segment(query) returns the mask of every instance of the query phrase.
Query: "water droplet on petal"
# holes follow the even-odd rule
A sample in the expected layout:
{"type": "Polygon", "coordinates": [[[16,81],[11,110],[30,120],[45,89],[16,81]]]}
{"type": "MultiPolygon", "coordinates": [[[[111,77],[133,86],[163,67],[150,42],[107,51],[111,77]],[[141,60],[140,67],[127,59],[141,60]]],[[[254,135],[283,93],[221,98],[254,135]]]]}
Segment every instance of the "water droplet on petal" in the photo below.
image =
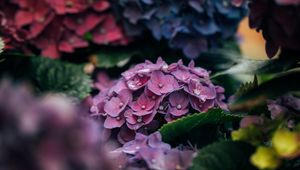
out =
{"type": "Polygon", "coordinates": [[[182,109],[182,107],[179,103],[176,107],[178,110],[182,109]]]}
{"type": "Polygon", "coordinates": [[[164,110],[164,106],[160,105],[162,106],[159,106],[159,110],[164,110]]]}
{"type": "Polygon", "coordinates": [[[200,90],[198,89],[193,89],[193,93],[198,96],[199,94],[200,96],[200,90]]]}
{"type": "Polygon", "coordinates": [[[140,117],[142,116],[138,117],[137,122],[140,123],[143,121],[142,117],[140,117]]]}

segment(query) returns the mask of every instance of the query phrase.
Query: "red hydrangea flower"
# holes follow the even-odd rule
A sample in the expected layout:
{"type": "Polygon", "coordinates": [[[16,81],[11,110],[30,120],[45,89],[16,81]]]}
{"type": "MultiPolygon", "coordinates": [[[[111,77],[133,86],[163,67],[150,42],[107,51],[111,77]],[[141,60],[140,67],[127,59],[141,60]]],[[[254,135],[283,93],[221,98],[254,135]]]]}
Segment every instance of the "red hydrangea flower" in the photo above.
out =
{"type": "MultiPolygon", "coordinates": [[[[106,0],[26,0],[8,0],[5,2],[0,2],[0,13],[5,13],[5,19],[10,22],[1,23],[7,28],[10,28],[10,31],[0,31],[5,35],[4,37],[15,37],[16,33],[26,32],[26,36],[22,45],[22,48],[26,49],[26,53],[40,50],[41,55],[52,58],[59,58],[64,53],[72,53],[79,48],[84,48],[88,46],[90,41],[97,44],[104,45],[122,45],[127,44],[129,40],[124,34],[122,29],[117,24],[115,19],[108,9],[110,8],[110,3],[106,0]],[[93,35],[87,41],[86,35],[93,35]],[[26,44],[27,41],[30,44],[26,44]]],[[[10,39],[5,41],[11,41],[10,39]]]]}
{"type": "Polygon", "coordinates": [[[82,36],[86,33],[90,31],[103,21],[105,18],[105,16],[100,16],[96,13],[94,12],[86,12],[86,13],[74,15],[69,15],[64,18],[64,25],[71,30],[75,31],[78,35],[82,36]]]}
{"type": "Polygon", "coordinates": [[[84,10],[88,7],[88,4],[86,0],[45,0],[56,12],[58,14],[74,13],[78,13],[83,11],[84,10]]]}
{"type": "Polygon", "coordinates": [[[51,10],[46,2],[42,0],[37,1],[29,0],[22,0],[20,1],[12,0],[15,4],[19,5],[20,9],[16,11],[15,18],[15,23],[17,27],[21,29],[25,26],[29,26],[29,36],[31,37],[35,37],[39,35],[51,21],[54,17],[54,13],[51,10]]]}
{"type": "MultiPolygon", "coordinates": [[[[177,119],[190,113],[206,111],[211,108],[218,107],[223,109],[227,109],[227,105],[223,102],[224,98],[224,90],[221,86],[216,86],[209,80],[209,72],[201,68],[195,66],[194,62],[191,62],[188,67],[184,66],[182,61],[168,65],[160,57],[155,64],[149,61],[137,65],[123,73],[121,78],[115,82],[109,90],[102,90],[94,98],[93,106],[91,108],[92,115],[100,115],[104,120],[104,127],[110,129],[123,129],[123,132],[140,132],[147,133],[157,129],[164,123],[177,119]]],[[[129,139],[132,133],[122,133],[122,138],[129,139]]],[[[124,140],[119,141],[124,143],[124,140]]]]}

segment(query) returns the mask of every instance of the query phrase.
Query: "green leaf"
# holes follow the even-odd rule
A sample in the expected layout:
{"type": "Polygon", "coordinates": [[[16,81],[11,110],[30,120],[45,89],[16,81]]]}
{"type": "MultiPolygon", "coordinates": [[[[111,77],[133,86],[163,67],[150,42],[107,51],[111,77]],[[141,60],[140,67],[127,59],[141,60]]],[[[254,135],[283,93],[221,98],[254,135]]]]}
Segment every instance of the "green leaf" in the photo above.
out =
{"type": "Polygon", "coordinates": [[[247,59],[243,58],[245,59],[240,59],[237,63],[225,71],[219,72],[212,76],[212,77],[216,77],[228,74],[252,74],[250,75],[257,74],[263,74],[278,73],[295,67],[299,61],[300,60],[296,58],[290,59],[282,59],[262,60],[255,60],[247,59]]]}
{"type": "Polygon", "coordinates": [[[226,70],[230,68],[236,64],[241,58],[240,52],[239,54],[238,52],[231,50],[224,50],[219,49],[215,50],[211,50],[207,52],[203,52],[200,57],[199,57],[194,61],[198,64],[196,65],[205,68],[214,72],[218,72],[226,70]]]}
{"type": "Polygon", "coordinates": [[[255,88],[236,98],[233,102],[230,107],[230,109],[235,111],[240,110],[249,110],[252,108],[265,104],[267,99],[275,98],[280,96],[289,92],[300,91],[300,70],[296,69],[296,70],[281,74],[274,78],[261,84],[255,88]]]}
{"type": "Polygon", "coordinates": [[[97,57],[97,61],[96,63],[97,67],[103,68],[122,67],[128,63],[132,57],[138,53],[137,51],[121,50],[103,50],[96,55],[97,57]]]}
{"type": "Polygon", "coordinates": [[[175,145],[181,143],[185,143],[189,140],[192,144],[196,144],[200,147],[204,146],[218,139],[218,125],[225,123],[237,121],[241,120],[241,116],[237,115],[233,115],[226,112],[220,109],[212,109],[207,112],[203,113],[197,113],[178,119],[177,120],[164,125],[159,130],[162,135],[163,141],[175,145]]]}
{"type": "Polygon", "coordinates": [[[199,155],[195,158],[194,158],[192,167],[189,169],[194,170],[255,170],[256,168],[252,166],[249,160],[250,157],[255,150],[255,148],[251,145],[243,142],[223,141],[224,142],[220,142],[209,145],[200,150],[199,155]]]}
{"type": "Polygon", "coordinates": [[[234,95],[235,97],[239,97],[246,93],[252,89],[257,87],[258,85],[258,83],[257,76],[254,76],[254,80],[252,82],[248,82],[241,84],[241,85],[234,95]]]}
{"type": "MultiPolygon", "coordinates": [[[[2,37],[0,37],[0,55],[3,51],[5,46],[4,39],[3,41],[2,37]]],[[[0,59],[0,61],[1,61],[1,60],[0,59]]]]}
{"type": "Polygon", "coordinates": [[[83,68],[82,66],[60,61],[42,57],[29,56],[15,55],[6,55],[4,62],[0,63],[0,75],[8,75],[16,80],[20,81],[22,80],[29,81],[34,87],[37,92],[44,93],[51,92],[60,93],[64,93],[70,96],[76,97],[81,99],[89,95],[91,88],[91,81],[90,77],[83,72],[83,68]]]}

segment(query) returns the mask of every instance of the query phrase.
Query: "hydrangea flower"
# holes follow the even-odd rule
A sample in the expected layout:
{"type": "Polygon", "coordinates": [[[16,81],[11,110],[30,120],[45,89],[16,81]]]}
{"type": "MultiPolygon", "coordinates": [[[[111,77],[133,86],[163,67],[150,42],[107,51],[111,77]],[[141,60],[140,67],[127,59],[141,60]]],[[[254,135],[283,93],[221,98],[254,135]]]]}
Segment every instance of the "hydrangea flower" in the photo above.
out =
{"type": "Polygon", "coordinates": [[[128,43],[128,38],[123,34],[123,30],[118,26],[115,19],[108,9],[110,8],[110,3],[106,0],[97,0],[93,1],[85,0],[41,0],[37,1],[27,0],[8,0],[8,1],[0,3],[0,14],[4,13],[6,15],[0,16],[9,21],[1,24],[5,27],[10,28],[10,31],[1,31],[4,35],[16,37],[16,33],[21,32],[25,32],[24,40],[26,40],[23,45],[27,50],[20,49],[26,52],[36,51],[36,49],[40,50],[43,56],[54,58],[59,58],[64,53],[72,53],[79,48],[84,48],[88,46],[90,41],[96,44],[103,45],[123,45],[128,43]]]}
{"type": "Polygon", "coordinates": [[[114,170],[115,168],[110,159],[102,140],[102,133],[101,129],[97,123],[90,119],[82,117],[79,114],[81,111],[75,104],[68,99],[61,96],[52,95],[36,98],[23,86],[16,87],[7,81],[2,81],[0,84],[0,140],[0,161],[1,159],[0,169],[12,170],[31,169],[47,170],[54,169],[60,170],[69,169],[75,169],[90,170],[101,169],[114,170]]]}
{"type": "Polygon", "coordinates": [[[27,35],[26,31],[17,29],[16,25],[14,25],[12,21],[13,21],[12,15],[15,13],[15,9],[12,8],[7,2],[3,1],[1,1],[0,4],[0,8],[5,7],[3,6],[8,7],[1,11],[0,9],[0,31],[1,37],[2,37],[5,44],[5,47],[3,48],[7,49],[22,48],[22,44],[26,38],[28,36],[27,35]]]}
{"type": "Polygon", "coordinates": [[[287,117],[291,118],[295,116],[299,116],[300,114],[300,99],[291,95],[286,95],[274,100],[268,100],[268,110],[269,110],[271,114],[271,118],[274,119],[287,117]]]}
{"type": "Polygon", "coordinates": [[[119,165],[117,166],[121,169],[131,168],[134,169],[134,168],[160,170],[169,170],[180,169],[185,170],[191,165],[195,152],[190,150],[181,150],[174,148],[172,150],[170,145],[162,142],[161,136],[159,132],[156,132],[148,136],[138,133],[136,134],[135,139],[131,141],[124,144],[123,147],[119,148],[112,152],[116,161],[119,165]]]}
{"type": "Polygon", "coordinates": [[[276,55],[279,50],[284,51],[299,51],[300,47],[300,34],[298,30],[300,29],[299,18],[298,14],[300,10],[299,3],[300,1],[296,0],[251,0],[249,4],[250,14],[249,18],[250,22],[250,27],[259,31],[262,31],[263,36],[266,41],[266,51],[269,58],[271,58],[276,55]]]}
{"type": "Polygon", "coordinates": [[[213,0],[209,1],[193,0],[179,1],[181,0],[151,1],[138,0],[134,1],[128,0],[119,0],[114,2],[118,9],[122,11],[121,14],[126,32],[130,36],[142,36],[145,30],[149,30],[155,39],[159,40],[164,39],[168,40],[170,48],[181,49],[186,56],[190,58],[197,58],[201,52],[205,51],[209,48],[215,47],[217,43],[220,39],[226,39],[235,35],[238,24],[246,14],[246,8],[245,3],[241,2],[238,4],[237,2],[229,0],[213,0]]]}
{"type": "MultiPolygon", "coordinates": [[[[223,88],[212,83],[209,78],[209,72],[201,68],[195,66],[193,60],[187,67],[180,61],[169,65],[159,57],[156,63],[148,61],[137,65],[123,73],[121,78],[115,82],[108,90],[102,90],[93,98],[93,106],[91,106],[91,111],[93,116],[100,116],[104,121],[104,127],[108,129],[125,128],[135,131],[141,132],[145,129],[152,128],[154,122],[158,121],[161,124],[181,117],[194,112],[204,112],[211,108],[218,107],[223,109],[227,109],[227,105],[223,101],[225,98],[223,88]],[[160,117],[165,117],[163,122],[160,117]]],[[[157,123],[154,123],[158,129],[157,123]]]]}

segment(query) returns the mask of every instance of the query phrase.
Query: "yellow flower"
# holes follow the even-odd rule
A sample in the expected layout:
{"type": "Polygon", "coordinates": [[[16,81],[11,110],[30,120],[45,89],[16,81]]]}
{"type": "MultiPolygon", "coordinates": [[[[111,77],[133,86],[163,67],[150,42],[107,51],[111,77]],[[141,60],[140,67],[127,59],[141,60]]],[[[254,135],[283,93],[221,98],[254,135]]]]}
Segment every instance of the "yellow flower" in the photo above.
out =
{"type": "Polygon", "coordinates": [[[252,164],[259,168],[259,169],[264,170],[273,170],[277,168],[280,164],[280,160],[273,149],[267,147],[261,146],[257,148],[256,152],[252,155],[250,159],[252,164]]]}
{"type": "Polygon", "coordinates": [[[273,147],[279,156],[289,158],[293,157],[298,156],[296,155],[300,154],[300,143],[299,134],[296,134],[298,133],[287,130],[283,130],[283,129],[281,130],[277,130],[274,134],[272,138],[272,143],[273,147]]]}
{"type": "Polygon", "coordinates": [[[231,133],[232,140],[236,141],[237,140],[243,140],[247,138],[247,131],[245,129],[241,128],[237,130],[236,130],[231,133]]]}
{"type": "Polygon", "coordinates": [[[254,145],[258,145],[260,143],[260,139],[261,139],[263,135],[261,130],[256,127],[257,126],[250,126],[245,128],[241,128],[237,130],[232,132],[231,134],[232,140],[237,141],[243,141],[251,143],[254,145]]]}

